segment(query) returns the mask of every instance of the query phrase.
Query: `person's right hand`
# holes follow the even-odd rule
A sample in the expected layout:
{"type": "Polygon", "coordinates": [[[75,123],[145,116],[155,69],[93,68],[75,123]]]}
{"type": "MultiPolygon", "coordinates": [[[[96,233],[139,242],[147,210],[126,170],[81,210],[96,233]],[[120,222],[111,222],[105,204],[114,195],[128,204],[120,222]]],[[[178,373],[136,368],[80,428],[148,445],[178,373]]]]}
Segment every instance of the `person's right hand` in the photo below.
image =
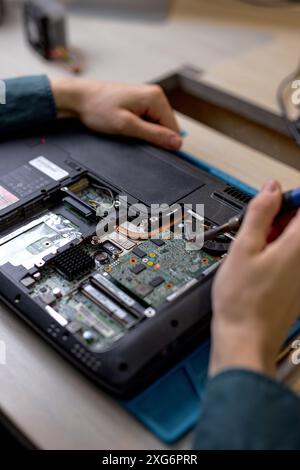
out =
{"type": "Polygon", "coordinates": [[[238,367],[254,369],[272,375],[276,373],[276,357],[289,330],[300,314],[300,212],[293,218],[280,236],[268,245],[267,238],[274,219],[280,208],[282,195],[280,185],[273,181],[266,184],[260,194],[252,200],[237,238],[232,244],[228,257],[224,262],[216,276],[213,286],[212,348],[210,362],[210,376],[215,374],[226,368],[238,367]]]}

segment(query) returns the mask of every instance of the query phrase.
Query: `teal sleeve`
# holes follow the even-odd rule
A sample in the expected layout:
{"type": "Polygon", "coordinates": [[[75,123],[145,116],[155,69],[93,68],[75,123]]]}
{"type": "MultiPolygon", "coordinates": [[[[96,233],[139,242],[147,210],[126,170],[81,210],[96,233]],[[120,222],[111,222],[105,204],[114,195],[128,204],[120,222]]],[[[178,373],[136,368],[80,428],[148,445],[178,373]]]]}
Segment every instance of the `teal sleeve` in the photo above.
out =
{"type": "Polygon", "coordinates": [[[284,385],[263,374],[248,370],[231,369],[223,372],[208,381],[205,392],[200,420],[195,434],[194,445],[195,449],[215,450],[220,449],[240,450],[267,449],[271,450],[282,449],[300,449],[300,399],[297,395],[284,385]]]}
{"type": "Polygon", "coordinates": [[[31,130],[37,127],[54,121],[57,117],[55,104],[48,77],[44,75],[32,76],[4,80],[4,87],[2,82],[1,90],[5,92],[5,103],[0,105],[0,137],[6,137],[9,133],[27,130],[31,130]]]}

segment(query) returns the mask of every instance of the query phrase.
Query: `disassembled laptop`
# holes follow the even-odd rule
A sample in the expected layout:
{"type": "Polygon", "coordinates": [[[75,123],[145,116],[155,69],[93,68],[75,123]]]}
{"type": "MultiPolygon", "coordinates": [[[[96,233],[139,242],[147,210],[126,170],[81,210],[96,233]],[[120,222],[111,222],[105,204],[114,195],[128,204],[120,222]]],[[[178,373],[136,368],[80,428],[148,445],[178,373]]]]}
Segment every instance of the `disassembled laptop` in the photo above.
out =
{"type": "MultiPolygon", "coordinates": [[[[186,241],[182,238],[174,239],[171,232],[158,233],[156,238],[147,239],[136,229],[135,234],[130,237],[123,226],[100,238],[95,234],[96,222],[96,209],[106,210],[112,207],[115,201],[115,196],[111,189],[103,186],[84,176],[68,188],[62,188],[63,193],[62,206],[48,210],[42,215],[6,235],[0,239],[0,266],[8,262],[14,266],[23,266],[27,271],[20,281],[32,299],[44,308],[47,313],[70,332],[83,344],[93,351],[101,351],[108,348],[140,323],[155,315],[157,308],[174,300],[195,283],[200,276],[204,275],[217,263],[225,252],[230,241],[226,236],[220,242],[210,243],[201,250],[187,251],[186,241]]],[[[144,219],[140,225],[146,227],[148,220],[144,219]]]]}
{"type": "Polygon", "coordinates": [[[233,233],[204,242],[199,233],[221,223],[242,210],[250,197],[209,174],[157,149],[100,139],[91,142],[91,137],[74,133],[71,137],[72,149],[67,149],[47,143],[32,146],[32,140],[3,143],[1,150],[9,164],[0,178],[0,298],[77,367],[112,392],[122,396],[135,394],[187,354],[209,334],[211,308],[210,291],[214,272],[228,250],[233,233]],[[134,174],[124,165],[126,176],[115,169],[118,158],[131,164],[133,168],[140,157],[149,167],[148,172],[134,174]],[[92,155],[83,150],[77,151],[90,160],[79,163],[74,138],[82,145],[91,145],[92,155]],[[205,204],[205,215],[199,208],[199,201],[205,204]],[[167,204],[153,204],[164,197],[167,204]],[[148,181],[148,188],[143,182],[148,181]]]}

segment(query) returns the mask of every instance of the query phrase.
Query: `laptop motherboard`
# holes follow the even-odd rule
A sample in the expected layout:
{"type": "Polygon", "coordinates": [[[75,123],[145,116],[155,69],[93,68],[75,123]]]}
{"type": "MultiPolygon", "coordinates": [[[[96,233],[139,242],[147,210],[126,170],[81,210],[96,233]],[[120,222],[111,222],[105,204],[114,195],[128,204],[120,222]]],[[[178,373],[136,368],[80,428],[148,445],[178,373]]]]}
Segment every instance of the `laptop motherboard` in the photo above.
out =
{"type": "MultiPolygon", "coordinates": [[[[28,272],[19,280],[32,299],[42,306],[45,312],[60,324],[82,344],[94,352],[104,351],[143,321],[156,315],[159,308],[172,302],[196,283],[199,278],[209,272],[216,266],[228,248],[230,239],[226,237],[214,243],[209,243],[201,249],[187,250],[186,239],[172,237],[172,226],[168,231],[160,232],[153,238],[141,239],[129,236],[127,232],[117,227],[109,233],[99,237],[95,232],[95,222],[91,220],[90,229],[84,234],[80,229],[80,225],[85,223],[96,210],[104,212],[110,209],[115,201],[115,195],[112,190],[87,177],[83,177],[67,188],[63,188],[63,211],[52,208],[33,220],[11,232],[0,240],[0,265],[8,261],[15,266],[23,266],[28,272]]],[[[209,221],[204,221],[205,225],[209,227],[209,221]]]]}

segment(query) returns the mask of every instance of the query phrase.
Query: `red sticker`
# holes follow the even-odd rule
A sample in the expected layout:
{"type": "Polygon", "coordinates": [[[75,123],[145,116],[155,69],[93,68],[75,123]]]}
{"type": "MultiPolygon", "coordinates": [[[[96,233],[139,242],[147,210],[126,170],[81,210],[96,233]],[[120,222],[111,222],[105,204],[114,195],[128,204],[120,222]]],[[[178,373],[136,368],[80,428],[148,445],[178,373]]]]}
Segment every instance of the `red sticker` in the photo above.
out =
{"type": "Polygon", "coordinates": [[[15,195],[11,193],[7,190],[4,187],[0,186],[0,210],[1,210],[13,204],[19,200],[15,195]]]}

